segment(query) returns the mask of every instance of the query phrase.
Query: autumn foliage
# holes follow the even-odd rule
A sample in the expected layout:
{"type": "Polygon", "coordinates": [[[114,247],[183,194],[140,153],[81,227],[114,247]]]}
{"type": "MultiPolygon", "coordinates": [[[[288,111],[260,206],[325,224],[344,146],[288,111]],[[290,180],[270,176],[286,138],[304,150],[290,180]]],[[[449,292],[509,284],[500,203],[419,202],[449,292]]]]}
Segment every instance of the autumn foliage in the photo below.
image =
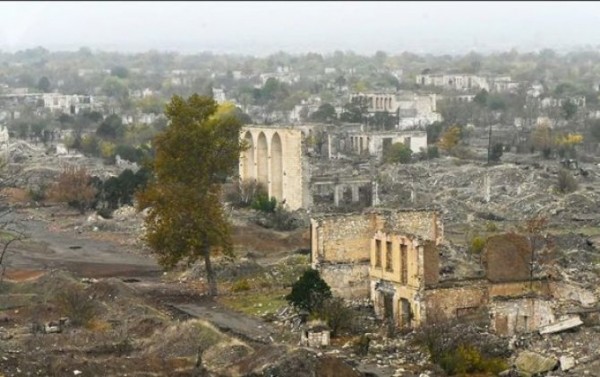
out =
{"type": "Polygon", "coordinates": [[[66,166],[60,174],[56,182],[50,187],[48,195],[49,200],[56,202],[67,203],[68,205],[77,209],[82,213],[87,209],[91,207],[96,197],[96,189],[93,187],[91,177],[88,172],[84,167],[66,166]]]}

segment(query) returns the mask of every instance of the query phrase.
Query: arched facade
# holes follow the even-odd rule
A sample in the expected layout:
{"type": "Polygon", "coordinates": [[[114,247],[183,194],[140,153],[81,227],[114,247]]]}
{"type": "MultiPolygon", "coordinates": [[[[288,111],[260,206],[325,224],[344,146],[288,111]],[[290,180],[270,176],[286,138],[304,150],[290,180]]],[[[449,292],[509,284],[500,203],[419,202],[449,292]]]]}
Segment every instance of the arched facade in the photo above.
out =
{"type": "Polygon", "coordinates": [[[256,175],[258,182],[268,189],[269,182],[268,155],[268,147],[267,140],[265,134],[261,132],[258,136],[257,145],[256,155],[257,175],[256,175]]]}
{"type": "Polygon", "coordinates": [[[240,136],[245,140],[248,147],[240,156],[240,179],[245,180],[252,180],[262,183],[267,190],[269,197],[275,197],[279,203],[283,203],[289,209],[308,208],[310,204],[310,196],[308,186],[309,179],[308,174],[308,163],[305,159],[302,152],[304,138],[301,129],[281,127],[254,127],[244,127],[240,136]]]}
{"type": "Polygon", "coordinates": [[[272,196],[274,197],[279,201],[283,200],[283,153],[281,139],[278,133],[274,133],[272,138],[271,147],[271,170],[270,174],[271,180],[271,186],[272,196]]]}

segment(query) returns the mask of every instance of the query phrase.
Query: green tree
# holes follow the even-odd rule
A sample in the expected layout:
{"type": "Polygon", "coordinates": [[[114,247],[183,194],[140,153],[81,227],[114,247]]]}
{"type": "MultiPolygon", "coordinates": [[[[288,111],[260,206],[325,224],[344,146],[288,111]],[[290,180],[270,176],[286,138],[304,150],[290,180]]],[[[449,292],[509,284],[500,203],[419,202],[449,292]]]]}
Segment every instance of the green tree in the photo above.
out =
{"type": "Polygon", "coordinates": [[[114,76],[119,77],[117,78],[123,79],[127,78],[129,74],[129,72],[127,68],[123,66],[116,66],[112,68],[111,69],[111,75],[114,76]]]}
{"type": "Polygon", "coordinates": [[[384,161],[387,163],[409,163],[412,158],[412,150],[408,146],[403,143],[393,143],[385,152],[384,155],[384,161]]]}
{"type": "Polygon", "coordinates": [[[115,114],[112,114],[105,119],[98,127],[96,133],[100,138],[114,140],[120,138],[122,138],[125,133],[125,126],[123,125],[121,117],[115,114]]]}
{"type": "Polygon", "coordinates": [[[120,100],[128,97],[129,93],[129,90],[124,80],[121,79],[115,76],[109,76],[104,80],[102,87],[102,92],[107,96],[116,98],[120,100]]]}
{"type": "Polygon", "coordinates": [[[502,143],[495,143],[492,147],[490,151],[490,161],[494,162],[498,162],[503,154],[503,151],[504,147],[502,143]]]}
{"type": "Polygon", "coordinates": [[[317,270],[309,269],[293,284],[291,293],[286,296],[286,300],[298,308],[306,310],[312,313],[320,309],[325,300],[332,297],[331,289],[327,283],[321,278],[319,273],[317,270]]]}
{"type": "Polygon", "coordinates": [[[50,87],[51,85],[49,79],[45,76],[44,76],[40,78],[38,82],[37,87],[41,92],[46,93],[50,91],[50,87]]]}
{"type": "Polygon", "coordinates": [[[182,260],[192,263],[200,258],[204,259],[210,296],[217,295],[217,283],[210,259],[211,255],[219,251],[230,255],[232,251],[230,226],[221,203],[222,184],[226,176],[233,173],[244,145],[240,138],[241,123],[233,114],[233,107],[229,105],[218,106],[212,98],[195,94],[186,99],[174,95],[164,111],[170,124],[154,138],[155,157],[151,165],[153,177],[144,190],[137,194],[139,209],[150,208],[145,221],[146,231],[144,239],[157,256],[159,263],[166,268],[173,268],[182,260]]]}
{"type": "Polygon", "coordinates": [[[310,117],[312,121],[319,122],[329,123],[338,118],[335,109],[330,103],[325,103],[321,105],[319,107],[310,117]]]}
{"type": "Polygon", "coordinates": [[[562,114],[566,120],[572,119],[573,117],[577,112],[577,105],[570,100],[567,100],[562,103],[561,110],[562,108],[562,114]]]}

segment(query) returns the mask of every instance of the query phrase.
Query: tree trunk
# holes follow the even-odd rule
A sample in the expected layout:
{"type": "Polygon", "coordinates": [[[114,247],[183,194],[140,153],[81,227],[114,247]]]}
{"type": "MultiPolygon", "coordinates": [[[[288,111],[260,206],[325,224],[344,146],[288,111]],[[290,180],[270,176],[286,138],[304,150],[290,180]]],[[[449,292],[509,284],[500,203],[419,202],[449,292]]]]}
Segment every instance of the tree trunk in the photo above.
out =
{"type": "Polygon", "coordinates": [[[209,246],[203,246],[203,252],[205,264],[205,268],[207,276],[207,281],[209,290],[208,292],[209,296],[217,296],[218,292],[217,291],[217,284],[215,275],[211,265],[210,256],[210,250],[209,246]]]}

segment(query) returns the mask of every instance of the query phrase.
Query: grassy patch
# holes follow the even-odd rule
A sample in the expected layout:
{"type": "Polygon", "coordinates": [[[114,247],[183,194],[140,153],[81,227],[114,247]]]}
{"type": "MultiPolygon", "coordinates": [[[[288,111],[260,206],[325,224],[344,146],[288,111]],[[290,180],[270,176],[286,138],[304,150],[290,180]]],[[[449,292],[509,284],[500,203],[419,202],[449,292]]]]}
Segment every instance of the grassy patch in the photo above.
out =
{"type": "Polygon", "coordinates": [[[225,306],[233,310],[254,316],[261,316],[270,313],[274,313],[283,307],[287,305],[287,303],[284,297],[290,292],[285,289],[277,289],[279,290],[263,291],[249,291],[241,294],[222,296],[218,297],[218,301],[225,306]]]}

